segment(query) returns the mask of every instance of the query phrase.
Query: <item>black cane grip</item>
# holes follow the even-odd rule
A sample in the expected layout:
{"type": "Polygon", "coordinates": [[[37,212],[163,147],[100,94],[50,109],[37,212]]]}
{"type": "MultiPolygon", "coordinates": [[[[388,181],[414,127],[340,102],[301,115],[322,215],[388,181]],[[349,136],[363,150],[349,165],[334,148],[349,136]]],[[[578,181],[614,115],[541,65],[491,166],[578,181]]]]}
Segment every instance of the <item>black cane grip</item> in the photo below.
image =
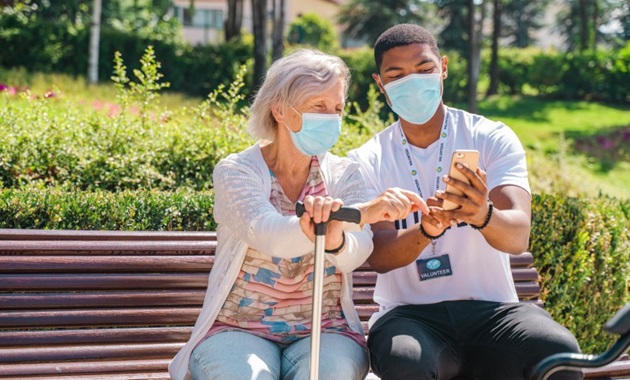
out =
{"type": "Polygon", "coordinates": [[[304,204],[301,202],[297,202],[296,204],[296,208],[295,213],[296,211],[296,216],[299,218],[304,214],[305,210],[304,204]]]}
{"type": "MultiPolygon", "coordinates": [[[[361,213],[358,209],[350,207],[342,207],[336,211],[331,213],[329,221],[336,220],[359,224],[361,219],[361,213]]],[[[305,210],[304,204],[301,202],[296,202],[296,214],[299,218],[304,214],[305,210]]]]}

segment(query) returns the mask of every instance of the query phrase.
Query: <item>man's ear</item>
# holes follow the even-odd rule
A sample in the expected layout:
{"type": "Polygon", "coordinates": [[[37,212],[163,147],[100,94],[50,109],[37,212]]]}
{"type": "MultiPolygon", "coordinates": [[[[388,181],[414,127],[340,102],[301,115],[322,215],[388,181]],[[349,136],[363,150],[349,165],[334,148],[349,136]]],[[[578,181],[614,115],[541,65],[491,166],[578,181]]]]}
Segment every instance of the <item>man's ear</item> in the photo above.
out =
{"type": "Polygon", "coordinates": [[[384,91],[383,85],[378,74],[374,73],[373,72],[372,77],[375,81],[376,82],[380,92],[384,94],[385,94],[385,89],[384,91]]]}
{"type": "Polygon", "coordinates": [[[442,64],[442,79],[446,79],[448,76],[448,59],[446,56],[442,56],[441,62],[442,64]]]}

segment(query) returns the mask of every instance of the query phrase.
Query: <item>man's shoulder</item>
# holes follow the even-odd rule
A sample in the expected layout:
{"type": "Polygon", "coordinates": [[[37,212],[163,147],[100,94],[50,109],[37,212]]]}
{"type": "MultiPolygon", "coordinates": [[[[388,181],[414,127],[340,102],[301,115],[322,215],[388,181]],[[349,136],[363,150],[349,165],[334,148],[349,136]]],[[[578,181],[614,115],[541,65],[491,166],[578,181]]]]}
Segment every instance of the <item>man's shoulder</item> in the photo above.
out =
{"type": "Polygon", "coordinates": [[[449,116],[453,118],[458,124],[463,124],[472,129],[480,128],[481,129],[490,129],[505,126],[504,122],[492,120],[485,116],[460,109],[452,107],[448,107],[449,116]]]}
{"type": "Polygon", "coordinates": [[[323,168],[333,170],[346,170],[349,168],[356,168],[357,164],[356,162],[348,157],[341,157],[329,152],[328,152],[323,155],[318,157],[323,168]]]}

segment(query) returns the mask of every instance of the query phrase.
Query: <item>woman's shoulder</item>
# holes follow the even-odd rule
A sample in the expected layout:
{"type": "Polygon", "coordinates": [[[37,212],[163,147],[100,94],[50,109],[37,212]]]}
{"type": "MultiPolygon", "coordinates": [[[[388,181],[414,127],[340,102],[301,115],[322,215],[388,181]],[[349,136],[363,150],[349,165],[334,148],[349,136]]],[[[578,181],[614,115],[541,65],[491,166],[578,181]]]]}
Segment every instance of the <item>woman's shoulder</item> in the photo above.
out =
{"type": "Polygon", "coordinates": [[[259,144],[255,144],[242,151],[234,153],[231,153],[218,162],[214,170],[215,173],[221,171],[251,171],[263,173],[265,172],[266,165],[262,156],[259,144]]]}

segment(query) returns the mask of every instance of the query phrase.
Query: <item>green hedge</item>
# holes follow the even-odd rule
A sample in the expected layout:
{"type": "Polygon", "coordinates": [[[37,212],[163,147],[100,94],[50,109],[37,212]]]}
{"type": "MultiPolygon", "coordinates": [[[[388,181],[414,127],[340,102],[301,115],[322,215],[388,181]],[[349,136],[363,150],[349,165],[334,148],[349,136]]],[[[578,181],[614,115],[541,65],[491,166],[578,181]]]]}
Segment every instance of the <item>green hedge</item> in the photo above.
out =
{"type": "MultiPolygon", "coordinates": [[[[625,48],[617,50],[603,50],[580,53],[565,53],[554,51],[545,51],[533,48],[525,49],[500,49],[499,54],[499,73],[500,89],[503,94],[523,94],[527,87],[534,90],[540,95],[554,98],[574,100],[591,100],[622,104],[628,104],[630,100],[630,42],[625,48]]],[[[485,66],[483,72],[488,72],[485,66]]]]}
{"type": "Polygon", "coordinates": [[[546,309],[559,321],[575,333],[584,352],[601,352],[613,342],[613,336],[603,333],[602,326],[621,306],[630,301],[630,200],[620,200],[602,196],[595,198],[572,198],[559,195],[545,195],[534,196],[532,212],[532,229],[530,245],[541,278],[542,294],[546,309]]]}
{"type": "MultiPolygon", "coordinates": [[[[630,201],[603,197],[588,199],[570,198],[559,195],[535,195],[533,199],[533,224],[530,250],[534,253],[535,263],[540,275],[545,309],[576,335],[584,352],[600,352],[611,344],[615,337],[603,333],[602,326],[621,306],[630,300],[630,201]]],[[[60,190],[22,189],[0,190],[0,228],[76,229],[91,230],[213,230],[217,228],[212,216],[213,197],[211,192],[179,191],[175,192],[142,191],[102,192],[68,192],[60,190]]]]}
{"type": "Polygon", "coordinates": [[[134,191],[128,190],[114,193],[105,191],[66,191],[59,189],[39,189],[34,188],[25,190],[9,189],[0,191],[0,228],[37,229],[104,230],[151,231],[176,230],[191,231],[199,231],[216,230],[216,225],[212,216],[213,206],[213,195],[212,191],[204,192],[182,191],[169,192],[151,191],[134,191]]]}

